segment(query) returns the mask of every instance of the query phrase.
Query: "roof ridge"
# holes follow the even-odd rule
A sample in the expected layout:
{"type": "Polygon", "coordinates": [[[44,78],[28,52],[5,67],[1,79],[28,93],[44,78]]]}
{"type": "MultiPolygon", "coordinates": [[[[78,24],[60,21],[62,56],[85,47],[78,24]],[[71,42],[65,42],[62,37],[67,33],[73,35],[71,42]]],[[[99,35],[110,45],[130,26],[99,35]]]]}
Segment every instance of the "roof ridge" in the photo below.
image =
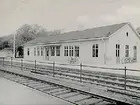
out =
{"type": "Polygon", "coordinates": [[[63,34],[73,32],[79,32],[88,30],[93,29],[106,27],[111,26],[119,25],[124,24],[125,25],[129,23],[130,22],[120,22],[122,23],[111,24],[105,25],[97,26],[90,28],[89,28],[82,30],[75,30],[67,32],[61,33],[63,34]]]}

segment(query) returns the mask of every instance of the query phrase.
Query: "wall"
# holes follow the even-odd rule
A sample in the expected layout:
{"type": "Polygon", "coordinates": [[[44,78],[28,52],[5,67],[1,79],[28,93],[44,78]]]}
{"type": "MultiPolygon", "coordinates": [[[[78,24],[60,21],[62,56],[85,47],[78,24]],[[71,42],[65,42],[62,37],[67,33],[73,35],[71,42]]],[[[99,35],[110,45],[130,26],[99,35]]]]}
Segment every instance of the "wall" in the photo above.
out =
{"type": "Polygon", "coordinates": [[[109,41],[107,43],[107,54],[106,58],[107,60],[107,64],[116,64],[116,44],[120,44],[120,63],[123,63],[123,60],[125,56],[125,45],[129,45],[129,53],[130,57],[133,57],[133,46],[135,46],[136,44],[137,48],[137,58],[139,63],[140,59],[140,40],[137,36],[136,34],[129,25],[125,25],[127,26],[121,27],[123,28],[119,30],[115,33],[113,34],[115,35],[110,36],[109,41]],[[128,36],[127,38],[126,32],[128,32],[128,36]]]}
{"type": "MultiPolygon", "coordinates": [[[[41,45],[35,45],[33,46],[24,46],[24,59],[29,60],[39,60],[40,61],[45,59],[44,56],[46,55],[40,56],[36,56],[38,55],[34,56],[34,48],[39,47],[41,47],[41,45]],[[30,49],[30,53],[28,57],[27,52],[28,47],[30,49]]],[[[44,50],[44,52],[45,52],[45,51],[44,50]]],[[[41,52],[40,53],[41,55],[41,52]]]]}
{"type": "MultiPolygon", "coordinates": [[[[60,53],[61,51],[60,56],[49,56],[49,61],[53,61],[65,63],[69,63],[69,61],[70,57],[64,56],[64,46],[70,46],[74,45],[72,46],[78,45],[79,47],[79,55],[80,53],[79,57],[76,57],[77,61],[75,64],[81,63],[88,64],[93,64],[91,65],[98,64],[104,64],[104,41],[102,40],[98,40],[94,41],[87,41],[77,42],[61,43],[60,51],[60,53]],[[99,57],[95,58],[97,57],[92,57],[92,48],[93,44],[99,44],[99,57]]],[[[47,60],[45,58],[45,48],[44,51],[44,56],[34,56],[34,47],[37,47],[35,46],[25,46],[24,49],[24,58],[30,60],[45,60],[43,61],[47,60]],[[30,56],[27,56],[27,48],[30,48],[30,56]]]]}

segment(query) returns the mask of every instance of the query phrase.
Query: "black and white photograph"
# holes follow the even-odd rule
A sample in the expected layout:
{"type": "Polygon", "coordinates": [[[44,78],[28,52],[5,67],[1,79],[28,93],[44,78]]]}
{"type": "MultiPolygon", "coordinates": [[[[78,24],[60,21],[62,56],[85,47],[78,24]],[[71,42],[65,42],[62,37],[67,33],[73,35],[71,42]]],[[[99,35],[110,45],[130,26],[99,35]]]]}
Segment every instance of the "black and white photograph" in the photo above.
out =
{"type": "Polygon", "coordinates": [[[0,105],[140,105],[140,0],[0,0],[0,105]]]}

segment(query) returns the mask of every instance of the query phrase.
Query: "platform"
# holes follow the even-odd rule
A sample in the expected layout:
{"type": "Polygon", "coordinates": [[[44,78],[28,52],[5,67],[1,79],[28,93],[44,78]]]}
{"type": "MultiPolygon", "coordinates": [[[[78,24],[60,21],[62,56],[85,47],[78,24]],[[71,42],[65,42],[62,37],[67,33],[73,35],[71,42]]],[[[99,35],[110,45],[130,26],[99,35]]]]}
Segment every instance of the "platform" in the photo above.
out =
{"type": "Polygon", "coordinates": [[[37,91],[25,86],[11,81],[4,78],[1,78],[0,76],[0,105],[71,105],[71,104],[67,102],[52,96],[46,94],[39,91],[37,91]]]}

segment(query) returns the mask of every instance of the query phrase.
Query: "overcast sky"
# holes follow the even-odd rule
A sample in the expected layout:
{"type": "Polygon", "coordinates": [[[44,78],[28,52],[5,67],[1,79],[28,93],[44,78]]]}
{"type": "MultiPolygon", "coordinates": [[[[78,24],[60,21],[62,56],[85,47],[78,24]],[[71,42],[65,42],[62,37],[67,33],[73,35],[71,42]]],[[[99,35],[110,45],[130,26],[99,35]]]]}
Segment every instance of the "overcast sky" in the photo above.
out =
{"type": "Polygon", "coordinates": [[[75,30],[79,28],[89,28],[97,26],[105,25],[123,22],[131,22],[132,24],[135,28],[139,26],[140,26],[140,0],[0,0],[0,36],[11,34],[22,25],[25,24],[38,24],[42,26],[48,30],[61,29],[65,31],[75,30]]]}

